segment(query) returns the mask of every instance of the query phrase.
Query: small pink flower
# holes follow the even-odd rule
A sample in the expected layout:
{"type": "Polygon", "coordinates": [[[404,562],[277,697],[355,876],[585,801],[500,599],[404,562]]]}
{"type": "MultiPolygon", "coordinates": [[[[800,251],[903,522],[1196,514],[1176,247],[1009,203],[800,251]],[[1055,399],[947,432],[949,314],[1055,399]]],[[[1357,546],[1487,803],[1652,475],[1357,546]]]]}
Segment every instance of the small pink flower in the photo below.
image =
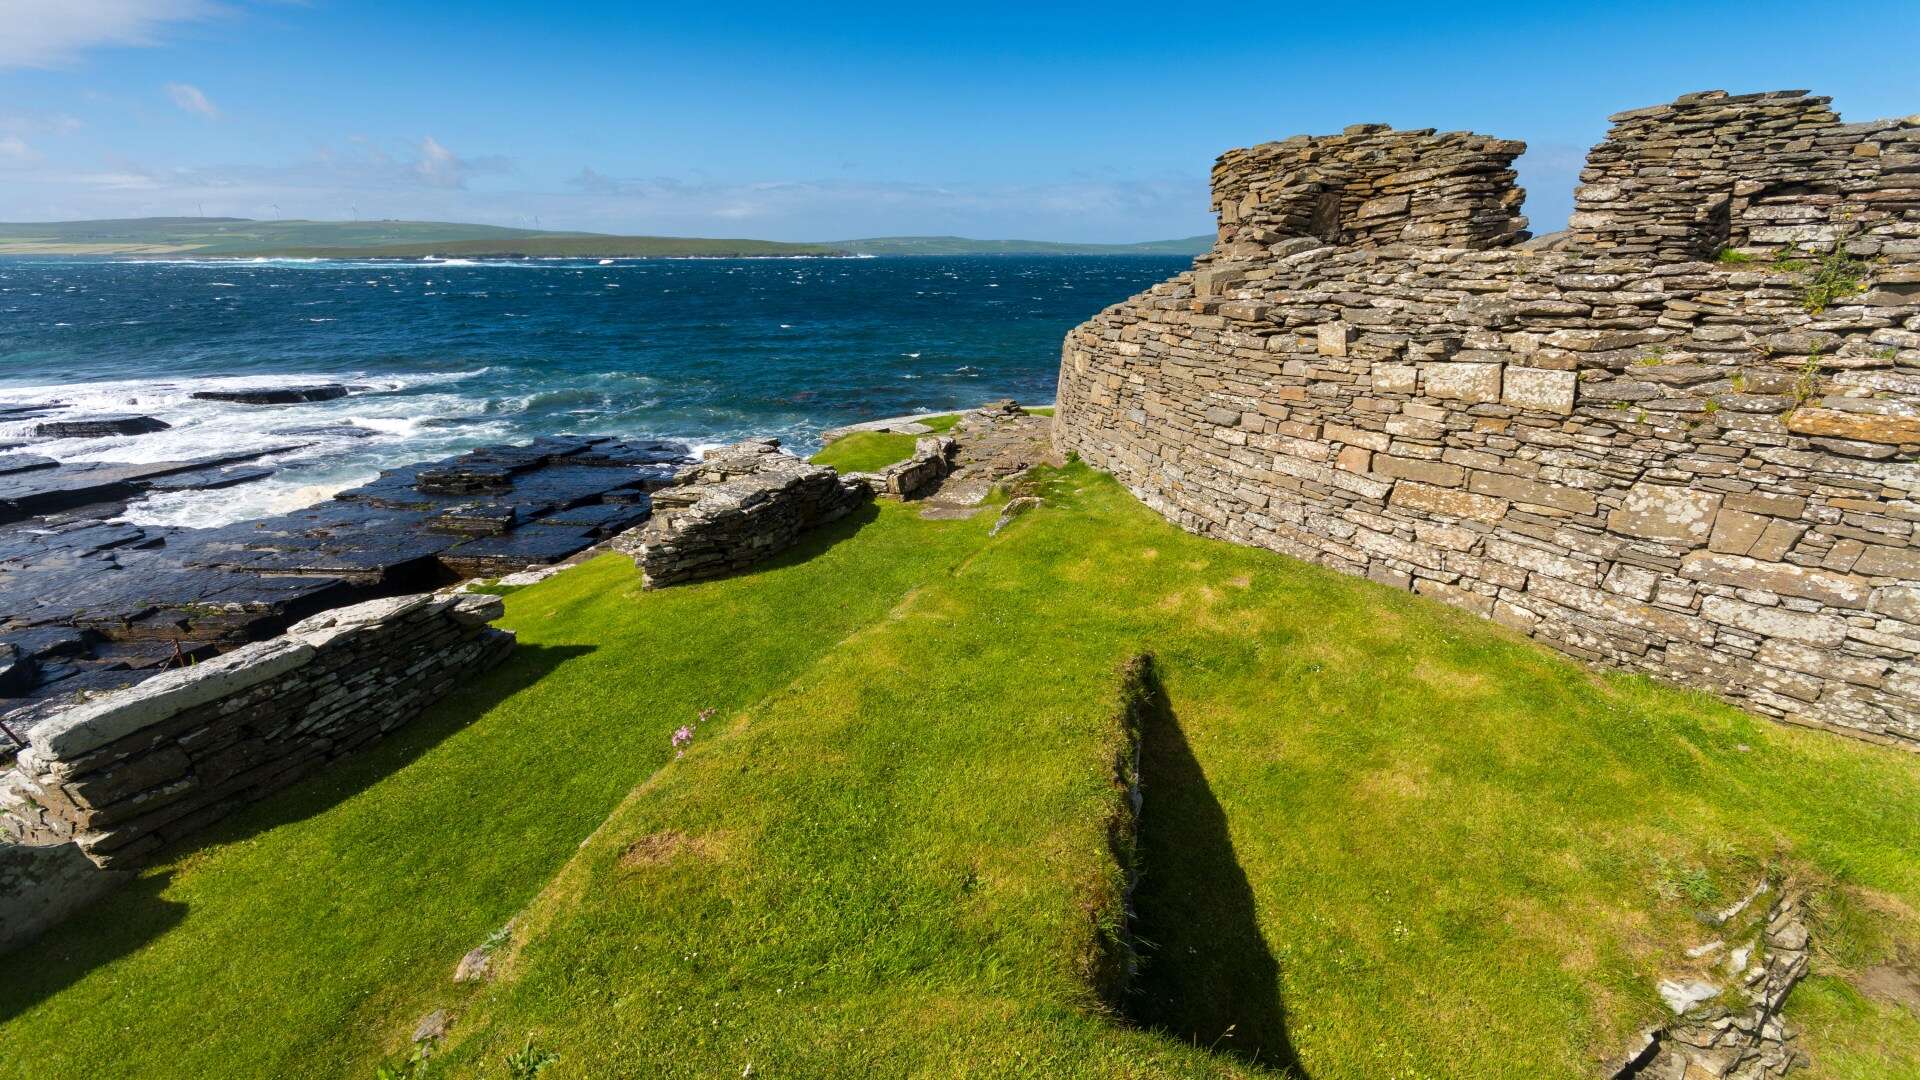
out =
{"type": "Polygon", "coordinates": [[[680,748],[689,744],[694,736],[694,729],[690,726],[682,726],[674,731],[671,737],[671,745],[676,748],[680,748]]]}

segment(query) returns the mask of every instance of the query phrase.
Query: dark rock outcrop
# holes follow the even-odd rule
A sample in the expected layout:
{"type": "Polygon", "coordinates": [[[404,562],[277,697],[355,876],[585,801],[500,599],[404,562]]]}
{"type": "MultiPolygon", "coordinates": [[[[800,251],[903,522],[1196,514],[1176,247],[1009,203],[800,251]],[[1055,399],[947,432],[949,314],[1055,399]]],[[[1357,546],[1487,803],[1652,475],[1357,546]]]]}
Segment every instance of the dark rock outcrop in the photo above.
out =
{"type": "Polygon", "coordinates": [[[136,435],[168,430],[172,425],[151,416],[132,414],[108,414],[96,416],[44,421],[36,425],[33,434],[46,438],[89,438],[136,435]]]}
{"type": "MultiPolygon", "coordinates": [[[[280,632],[295,620],[361,600],[440,587],[463,577],[492,577],[559,562],[643,522],[649,512],[649,490],[668,482],[687,453],[682,445],[584,436],[543,439],[525,446],[491,447],[445,462],[406,466],[322,503],[280,516],[208,529],[176,529],[111,522],[129,498],[170,485],[196,489],[257,480],[266,470],[215,462],[68,466],[0,476],[0,637],[34,665],[31,686],[0,688],[0,722],[22,739],[82,692],[111,691],[280,632]],[[474,475],[486,474],[488,491],[455,493],[420,485],[421,474],[474,475]]],[[[17,749],[17,740],[0,731],[0,765],[17,749]]]]}
{"type": "Polygon", "coordinates": [[[190,396],[196,399],[251,405],[280,405],[329,401],[344,397],[353,390],[366,388],[329,383],[300,386],[288,386],[252,389],[218,389],[193,392],[190,396]]]}

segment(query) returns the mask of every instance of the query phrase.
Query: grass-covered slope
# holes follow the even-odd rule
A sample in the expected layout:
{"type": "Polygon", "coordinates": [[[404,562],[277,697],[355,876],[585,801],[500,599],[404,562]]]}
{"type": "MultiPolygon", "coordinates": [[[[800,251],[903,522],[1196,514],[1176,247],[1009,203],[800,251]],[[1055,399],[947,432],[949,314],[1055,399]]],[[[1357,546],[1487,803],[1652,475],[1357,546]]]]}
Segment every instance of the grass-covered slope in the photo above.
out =
{"type": "Polygon", "coordinates": [[[1773,867],[1820,886],[1817,974],[1792,1000],[1819,1077],[1913,1076],[1920,1017],[1861,991],[1920,931],[1920,759],[1755,719],[1696,695],[1592,671],[1449,608],[1280,557],[1181,534],[1105,478],[1075,466],[1045,480],[1048,503],[989,540],[988,519],[928,523],[891,504],[772,569],[644,595],[628,562],[611,556],[508,596],[508,621],[529,645],[500,673],[363,759],[258,810],[11,962],[0,996],[0,1076],[369,1076],[433,1007],[457,1016],[433,1075],[510,1076],[505,1056],[527,1044],[559,1056],[542,1080],[576,1076],[1187,1076],[1268,1074],[1292,1061],[1310,1077],[1586,1077],[1661,1011],[1653,984],[1710,932],[1696,920],[1773,867]],[[1161,688],[1142,715],[1138,979],[1124,1006],[1146,1029],[1111,1016],[1092,989],[1119,882],[1106,831],[1114,816],[1118,665],[1150,651],[1161,688]],[[518,911],[493,984],[455,987],[454,962],[518,911]],[[676,761],[667,734],[705,707],[716,710],[676,761]]]}

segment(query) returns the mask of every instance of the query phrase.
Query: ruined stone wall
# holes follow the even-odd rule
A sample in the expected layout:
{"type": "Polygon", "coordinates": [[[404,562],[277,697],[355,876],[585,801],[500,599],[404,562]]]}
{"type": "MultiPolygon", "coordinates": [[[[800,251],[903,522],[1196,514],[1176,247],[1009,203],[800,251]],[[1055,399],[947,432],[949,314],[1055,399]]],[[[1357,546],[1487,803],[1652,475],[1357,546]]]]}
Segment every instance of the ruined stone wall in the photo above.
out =
{"type": "Polygon", "coordinates": [[[1366,246],[1410,242],[1477,248],[1500,246],[1525,237],[1526,220],[1519,212],[1524,195],[1510,166],[1525,144],[1462,132],[1394,131],[1383,125],[1361,123],[1336,136],[1300,136],[1224,153],[1213,168],[1213,208],[1219,216],[1221,249],[1255,255],[1277,240],[1312,236],[1324,241],[1366,246]]]}
{"type": "Polygon", "coordinates": [[[11,770],[0,775],[0,842],[37,846],[71,843],[102,868],[120,868],[356,750],[413,718],[461,681],[498,663],[513,647],[513,635],[486,626],[501,610],[497,597],[418,595],[369,602],[311,617],[282,635],[78,704],[35,728],[11,770]]]}
{"type": "Polygon", "coordinates": [[[1219,246],[1194,269],[1108,310],[1069,334],[1063,349],[1055,443],[1116,475],[1149,504],[1192,531],[1266,547],[1463,606],[1581,657],[1634,668],[1710,689],[1766,715],[1920,749],[1920,256],[1920,131],[1889,122],[1843,156],[1883,164],[1870,181],[1880,217],[1860,224],[1874,251],[1823,306],[1809,298],[1820,265],[1675,261],[1651,250],[1616,256],[1591,234],[1562,249],[1331,245],[1295,235],[1249,253],[1244,240],[1219,246]]]}
{"type": "Polygon", "coordinates": [[[841,476],[831,467],[811,464],[779,449],[779,440],[765,437],[706,452],[701,462],[682,468],[667,487],[653,494],[651,519],[614,539],[612,546],[632,556],[642,573],[645,589],[739,572],[793,545],[806,531],[844,516],[872,498],[873,490],[862,480],[841,476]]]}
{"type": "Polygon", "coordinates": [[[1796,90],[1732,96],[1718,90],[1683,96],[1674,103],[1615,114],[1606,140],[1592,150],[1575,196],[1576,210],[1570,222],[1575,247],[1598,254],[1635,255],[1668,260],[1709,258],[1727,246],[1741,249],[1844,242],[1856,254],[1879,255],[1882,239],[1907,239],[1902,226],[1917,203],[1911,175],[1920,171],[1920,117],[1845,125],[1829,106],[1831,99],[1796,90]]]}

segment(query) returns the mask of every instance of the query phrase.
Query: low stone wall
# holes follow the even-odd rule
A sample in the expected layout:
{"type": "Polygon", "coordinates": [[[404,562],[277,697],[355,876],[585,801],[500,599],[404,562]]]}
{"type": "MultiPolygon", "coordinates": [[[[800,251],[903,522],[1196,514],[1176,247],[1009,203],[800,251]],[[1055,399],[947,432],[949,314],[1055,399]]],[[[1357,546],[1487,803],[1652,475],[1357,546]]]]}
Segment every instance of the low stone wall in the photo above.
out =
{"type": "Polygon", "coordinates": [[[793,544],[808,530],[846,515],[873,496],[868,485],[780,450],[778,439],[757,439],[708,452],[702,461],[681,470],[669,486],[653,494],[653,515],[646,524],[615,539],[612,546],[633,556],[648,589],[745,570],[793,544]]]}
{"type": "Polygon", "coordinates": [[[912,457],[876,473],[851,473],[847,478],[866,484],[877,497],[900,500],[914,498],[935,486],[951,472],[958,445],[955,439],[946,436],[928,435],[917,439],[912,457]]]}
{"type": "Polygon", "coordinates": [[[294,625],[288,633],[78,704],[36,727],[12,769],[0,776],[0,841],[34,846],[70,842],[101,868],[123,867],[346,755],[412,719],[459,682],[501,661],[514,645],[513,635],[486,625],[502,611],[497,597],[470,594],[457,597],[419,595],[373,601],[316,616],[294,625]]]}
{"type": "MultiPolygon", "coordinates": [[[[1920,749],[1920,127],[1902,120],[1838,127],[1816,98],[1706,95],[1623,116],[1635,149],[1625,151],[1621,129],[1593,153],[1590,186],[1630,173],[1646,182],[1630,196],[1583,189],[1588,203],[1637,209],[1581,222],[1562,250],[1389,244],[1250,232],[1223,208],[1220,244],[1186,273],[1099,314],[1065,339],[1055,445],[1115,474],[1148,504],[1192,531],[1266,547],[1456,604],[1584,658],[1636,668],[1709,689],[1768,716],[1920,749]],[[1686,224],[1723,192],[1741,222],[1798,218],[1857,229],[1799,260],[1673,261],[1699,239],[1686,224]],[[1741,136],[1697,163],[1700,110],[1746,133],[1793,129],[1790,140],[1741,136]],[[1794,168],[1832,180],[1833,190],[1740,186],[1794,168]],[[1680,180],[1714,174],[1708,191],[1680,180]],[[1656,250],[1627,236],[1671,239],[1656,250]]],[[[1227,155],[1237,192],[1248,158],[1227,155]]],[[[1435,147],[1444,166],[1470,139],[1435,147]]]]}

